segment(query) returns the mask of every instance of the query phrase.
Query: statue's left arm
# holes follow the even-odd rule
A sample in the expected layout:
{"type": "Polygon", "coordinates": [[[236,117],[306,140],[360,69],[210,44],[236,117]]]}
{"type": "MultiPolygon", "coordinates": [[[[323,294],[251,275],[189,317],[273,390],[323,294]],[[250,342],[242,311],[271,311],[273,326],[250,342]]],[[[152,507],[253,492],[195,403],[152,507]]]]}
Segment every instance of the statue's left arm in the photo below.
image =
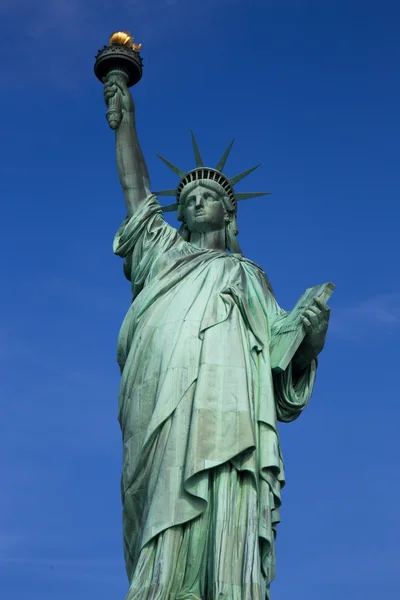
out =
{"type": "Polygon", "coordinates": [[[302,323],[306,333],[305,338],[292,359],[292,372],[294,377],[298,377],[317,357],[324,348],[329,321],[330,313],[329,306],[319,298],[315,298],[313,305],[302,315],[302,323]]]}
{"type": "Polygon", "coordinates": [[[316,298],[314,304],[303,314],[302,321],[306,333],[305,337],[285,371],[273,374],[275,401],[278,421],[290,422],[296,419],[307,405],[310,399],[315,381],[317,365],[317,358],[324,346],[328,327],[330,311],[326,303],[316,298]]]}

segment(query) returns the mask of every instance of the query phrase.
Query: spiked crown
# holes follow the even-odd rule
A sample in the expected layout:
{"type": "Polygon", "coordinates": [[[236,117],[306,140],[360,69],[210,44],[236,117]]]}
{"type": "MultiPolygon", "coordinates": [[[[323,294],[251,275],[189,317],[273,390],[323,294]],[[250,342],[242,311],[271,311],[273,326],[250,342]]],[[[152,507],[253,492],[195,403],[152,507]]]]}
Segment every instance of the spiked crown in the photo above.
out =
{"type": "Polygon", "coordinates": [[[201,157],[199,149],[193,133],[191,131],[193,150],[196,164],[195,168],[186,173],[182,170],[157,153],[157,156],[181,179],[176,189],[162,190],[154,193],[159,196],[176,196],[176,203],[162,207],[164,212],[172,212],[177,210],[179,205],[181,194],[186,185],[194,181],[209,180],[219,184],[231,201],[236,214],[237,208],[237,201],[258,197],[270,194],[270,192],[265,192],[235,193],[234,186],[261,165],[257,165],[231,178],[229,178],[222,172],[233,145],[234,139],[230,144],[226,150],[215,168],[205,167],[201,157]]]}

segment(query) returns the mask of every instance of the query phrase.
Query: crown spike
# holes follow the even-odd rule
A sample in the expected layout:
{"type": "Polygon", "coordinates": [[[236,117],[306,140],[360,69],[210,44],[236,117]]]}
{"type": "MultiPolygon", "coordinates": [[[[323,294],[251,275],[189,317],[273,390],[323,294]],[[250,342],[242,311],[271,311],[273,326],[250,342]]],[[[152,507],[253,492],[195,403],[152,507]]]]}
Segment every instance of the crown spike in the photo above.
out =
{"type": "Polygon", "coordinates": [[[180,179],[183,179],[185,177],[186,173],[174,165],[169,161],[160,155],[161,154],[155,153],[180,179]]]}
{"type": "Polygon", "coordinates": [[[262,193],[239,193],[235,194],[235,199],[238,201],[254,198],[263,196],[271,194],[271,192],[264,192],[262,193]]]}
{"type": "Polygon", "coordinates": [[[221,158],[220,160],[215,168],[218,171],[222,172],[223,169],[228,158],[234,142],[235,140],[233,139],[221,158]]]}
{"type": "Polygon", "coordinates": [[[192,143],[193,149],[196,165],[196,167],[202,167],[204,166],[196,140],[193,131],[191,131],[192,143]]]}
{"type": "Polygon", "coordinates": [[[175,203],[170,205],[164,206],[161,207],[163,212],[173,212],[178,210],[178,203],[175,203]]]}
{"type": "Polygon", "coordinates": [[[177,191],[176,187],[175,189],[163,190],[153,192],[151,192],[157,196],[176,196],[177,192],[177,191]]]}
{"type": "Polygon", "coordinates": [[[247,170],[247,171],[240,173],[242,174],[237,175],[234,177],[229,179],[230,182],[232,186],[236,185],[237,183],[246,177],[252,172],[260,166],[261,165],[258,165],[254,167],[247,170]]]}

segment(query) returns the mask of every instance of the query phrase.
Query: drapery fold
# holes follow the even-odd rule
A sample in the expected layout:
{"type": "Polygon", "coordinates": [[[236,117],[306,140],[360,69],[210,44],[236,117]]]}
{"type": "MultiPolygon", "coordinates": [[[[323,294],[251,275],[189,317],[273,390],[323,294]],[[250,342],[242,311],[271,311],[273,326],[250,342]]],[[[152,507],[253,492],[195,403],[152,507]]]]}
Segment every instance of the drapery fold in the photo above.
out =
{"type": "Polygon", "coordinates": [[[283,374],[272,375],[269,350],[272,325],[285,314],[278,305],[264,272],[254,263],[242,257],[215,250],[201,250],[183,240],[175,229],[166,224],[156,198],[150,195],[134,216],[124,221],[114,239],[114,252],[125,259],[124,272],[132,284],[133,302],[121,327],[118,343],[118,361],[122,372],[118,414],[123,436],[124,460],[121,486],[123,505],[125,559],[129,578],[133,581],[139,558],[147,545],[165,530],[199,518],[209,506],[209,472],[230,461],[238,472],[249,473],[257,490],[258,506],[258,533],[261,551],[261,568],[265,594],[275,574],[274,530],[280,518],[281,489],[284,484],[284,471],[277,422],[294,420],[308,403],[315,382],[315,363],[293,384],[290,366],[283,374]]]}

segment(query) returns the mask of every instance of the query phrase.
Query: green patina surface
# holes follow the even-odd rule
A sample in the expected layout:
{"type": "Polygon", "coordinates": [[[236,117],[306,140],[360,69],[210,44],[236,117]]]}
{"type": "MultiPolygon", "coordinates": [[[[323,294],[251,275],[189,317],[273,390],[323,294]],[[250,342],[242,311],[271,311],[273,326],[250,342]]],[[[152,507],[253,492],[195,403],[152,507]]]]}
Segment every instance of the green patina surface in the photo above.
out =
{"type": "MultiPolygon", "coordinates": [[[[117,167],[128,213],[116,235],[113,251],[124,259],[124,272],[132,286],[133,300],[121,328],[118,341],[118,359],[122,375],[119,399],[119,417],[123,438],[122,494],[125,559],[130,584],[127,600],[203,599],[261,600],[269,597],[270,584],[275,575],[275,531],[280,518],[281,490],[285,479],[277,423],[294,421],[308,404],[314,385],[318,353],[323,349],[330,311],[322,299],[314,299],[298,322],[302,340],[284,371],[271,369],[271,345],[289,316],[278,305],[266,275],[260,267],[242,255],[237,238],[237,201],[230,180],[205,173],[197,145],[193,139],[198,176],[192,177],[176,169],[181,181],[175,207],[182,225],[178,232],[164,221],[162,208],[150,188],[149,177],[136,132],[134,104],[123,77],[108,77],[104,89],[106,104],[116,106],[123,116],[116,129],[117,167]]],[[[220,172],[228,156],[226,152],[216,170],[220,172]]]]}

